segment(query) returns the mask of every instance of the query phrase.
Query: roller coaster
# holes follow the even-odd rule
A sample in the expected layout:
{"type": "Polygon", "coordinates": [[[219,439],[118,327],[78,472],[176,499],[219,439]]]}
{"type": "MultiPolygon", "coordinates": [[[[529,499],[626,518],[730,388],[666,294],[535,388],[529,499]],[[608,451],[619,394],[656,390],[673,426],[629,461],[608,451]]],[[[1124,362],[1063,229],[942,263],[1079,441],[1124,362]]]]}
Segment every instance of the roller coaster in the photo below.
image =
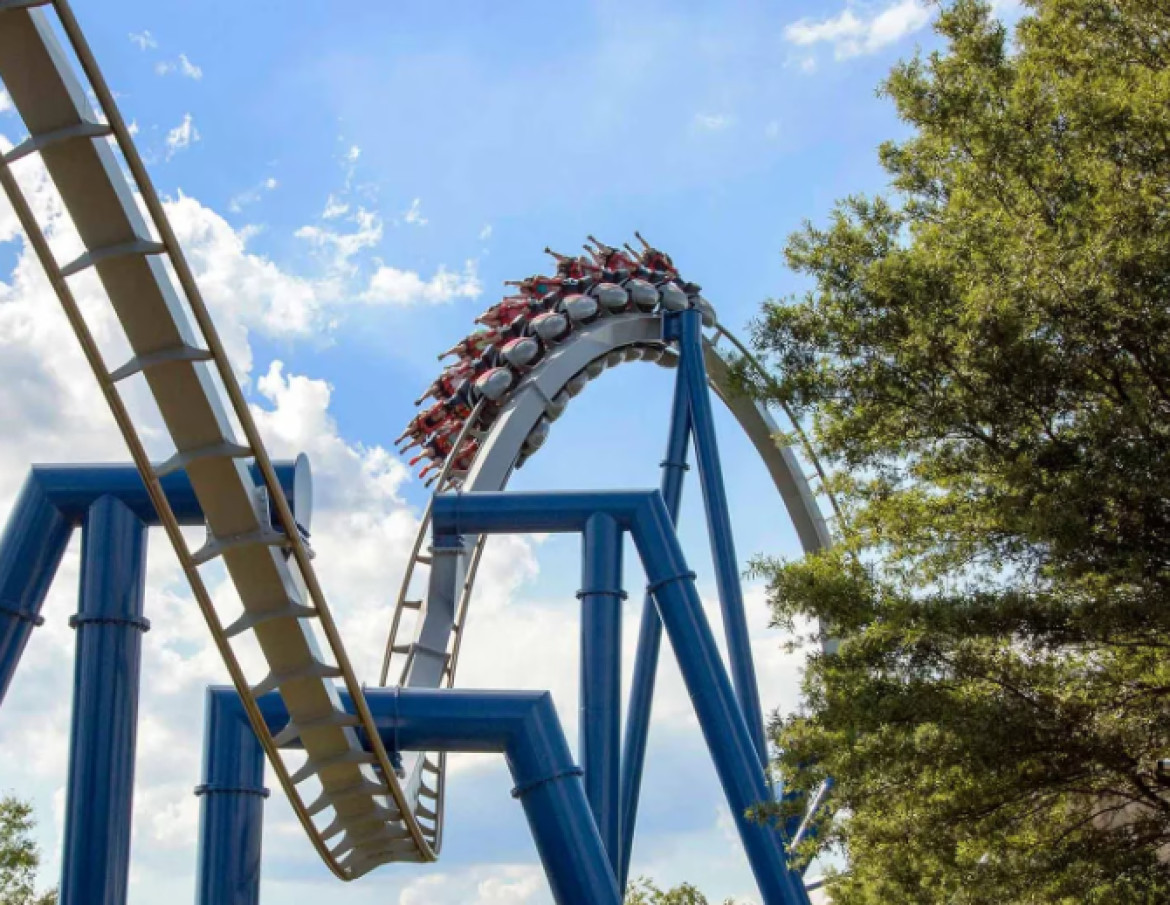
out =
{"type": "Polygon", "coordinates": [[[787,860],[803,821],[777,825],[747,816],[751,806],[783,794],[766,774],[768,755],[712,410],[712,391],[731,412],[765,465],[807,553],[829,545],[823,472],[807,443],[793,449],[766,407],[736,389],[734,363],[763,372],[748,350],[718,321],[715,309],[661,250],[592,244],[584,256],[557,255],[556,273],[512,283],[517,291],[480,316],[481,328],[450,351],[456,358],[423,396],[432,400],[399,439],[418,456],[434,495],[421,521],[391,622],[378,687],[365,687],[355,673],[314,569],[309,541],[312,490],[307,461],[271,461],[190,267],[80,26],[66,0],[0,0],[0,77],[29,134],[0,159],[0,182],[59,300],[130,452],[132,466],[35,466],[0,539],[0,701],[40,616],[42,603],[73,528],[83,528],[82,578],[61,903],[125,903],[138,679],[146,528],[164,529],[232,682],[208,693],[197,896],[200,905],[253,905],[258,901],[265,762],[320,858],[340,880],[354,880],[386,864],[436,861],[442,845],[448,752],[487,751],[505,754],[556,902],[617,904],[627,883],[662,631],[676,655],[762,898],[768,905],[808,903],[808,885],[787,860]],[[490,534],[571,532],[582,536],[580,765],[574,763],[547,694],[459,690],[454,679],[481,557],[490,534]],[[677,372],[660,490],[522,493],[505,489],[574,398],[608,368],[645,361],[677,372]],[[692,446],[703,495],[728,654],[724,665],[674,529],[692,446]],[[622,546],[631,536],[648,578],[624,738],[620,672],[622,546]],[[83,250],[69,261],[21,186],[29,165],[47,169],[83,250]],[[76,292],[76,278],[95,273],[123,335],[111,340],[96,331],[76,292]],[[235,604],[212,598],[210,569],[225,569],[236,594],[235,604]],[[203,526],[204,543],[194,548],[184,526],[203,526]]]}

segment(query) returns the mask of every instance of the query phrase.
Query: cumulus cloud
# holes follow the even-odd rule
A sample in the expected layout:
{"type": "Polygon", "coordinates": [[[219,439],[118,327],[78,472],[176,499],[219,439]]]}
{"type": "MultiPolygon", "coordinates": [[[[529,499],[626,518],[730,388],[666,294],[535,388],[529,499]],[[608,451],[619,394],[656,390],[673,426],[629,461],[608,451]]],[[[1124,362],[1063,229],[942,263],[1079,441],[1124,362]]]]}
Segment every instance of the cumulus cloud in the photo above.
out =
{"type": "Polygon", "coordinates": [[[247,189],[234,195],[229,201],[228,208],[234,213],[240,213],[246,207],[256,203],[261,200],[265,193],[276,190],[279,186],[279,181],[274,177],[268,177],[247,189]]]}
{"type": "Polygon", "coordinates": [[[165,142],[167,150],[166,156],[168,160],[172,158],[178,152],[187,148],[194,143],[199,141],[201,137],[193,122],[191,114],[187,112],[180,124],[169,130],[166,136],[165,142]]]}
{"type": "Polygon", "coordinates": [[[471,299],[477,298],[482,292],[482,285],[477,275],[475,262],[468,259],[462,272],[452,272],[440,267],[429,279],[425,279],[416,271],[400,269],[383,264],[374,271],[361,298],[369,304],[404,306],[416,304],[440,304],[462,298],[471,299]]]}
{"type": "Polygon", "coordinates": [[[158,47],[157,41],[148,29],[138,33],[129,32],[128,39],[142,50],[154,49],[158,47]]]}
{"type": "Polygon", "coordinates": [[[429,222],[421,213],[420,198],[414,198],[410,207],[404,214],[404,221],[408,224],[421,226],[425,225],[429,222]]]}
{"type": "Polygon", "coordinates": [[[155,65],[155,72],[162,77],[174,73],[195,80],[200,80],[203,76],[202,68],[191,62],[185,54],[180,53],[177,59],[172,61],[168,60],[160,61],[155,65]]]}
{"type": "Polygon", "coordinates": [[[785,27],[784,34],[786,40],[796,45],[805,47],[823,43],[833,47],[835,59],[845,59],[875,52],[925,27],[931,19],[931,10],[924,0],[898,0],[881,8],[850,5],[837,15],[826,19],[802,19],[785,27]]]}

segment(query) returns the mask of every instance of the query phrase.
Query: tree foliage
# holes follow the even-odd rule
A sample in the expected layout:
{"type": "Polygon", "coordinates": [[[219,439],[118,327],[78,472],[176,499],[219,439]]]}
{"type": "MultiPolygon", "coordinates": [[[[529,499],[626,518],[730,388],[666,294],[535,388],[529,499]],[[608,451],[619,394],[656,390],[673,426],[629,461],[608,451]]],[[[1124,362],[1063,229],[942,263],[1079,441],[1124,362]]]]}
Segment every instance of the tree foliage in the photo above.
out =
{"type": "MultiPolygon", "coordinates": [[[[693,885],[685,883],[667,890],[663,890],[646,877],[640,877],[627,886],[625,905],[710,905],[709,900],[693,885]]],[[[733,900],[727,899],[722,905],[734,905],[733,900]]]]}
{"type": "Polygon", "coordinates": [[[789,240],[787,259],[814,287],[801,297],[766,304],[753,336],[773,378],[752,387],[809,417],[847,518],[834,551],[798,562],[759,560],[779,625],[814,617],[843,642],[836,657],[812,657],[801,713],[773,724],[788,781],[807,791],[832,774],[843,819],[823,826],[824,839],[847,850],[851,868],[833,890],[836,903],[1170,902],[1170,786],[1155,767],[1170,751],[1170,176],[1170,6],[1145,0],[1032,0],[1010,35],[982,3],[960,0],[943,7],[936,24],[944,49],[897,65],[883,87],[912,134],[879,150],[893,187],[887,197],[845,199],[823,227],[808,225],[789,240]]]}
{"type": "Polygon", "coordinates": [[[34,823],[31,805],[11,795],[0,798],[0,905],[57,905],[57,894],[53,890],[38,896],[35,890],[37,872],[40,862],[40,853],[30,836],[34,823]]]}

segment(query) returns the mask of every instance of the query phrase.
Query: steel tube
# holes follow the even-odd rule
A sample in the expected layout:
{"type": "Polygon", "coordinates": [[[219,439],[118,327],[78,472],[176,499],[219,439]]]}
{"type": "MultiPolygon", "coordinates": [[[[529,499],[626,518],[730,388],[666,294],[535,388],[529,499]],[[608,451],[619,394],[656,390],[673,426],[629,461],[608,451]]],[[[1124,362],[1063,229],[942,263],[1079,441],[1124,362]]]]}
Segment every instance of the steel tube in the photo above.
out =
{"type": "MultiPolygon", "coordinates": [[[[504,754],[515,785],[513,795],[521,802],[557,905],[620,905],[617,883],[587,800],[579,769],[574,763],[549,692],[445,689],[376,688],[365,690],[365,698],[387,749],[406,751],[454,751],[504,754]]],[[[278,693],[271,693],[258,701],[269,728],[278,731],[287,722],[287,711],[278,693]]],[[[216,688],[209,693],[235,697],[234,688],[216,688]]],[[[353,713],[353,700],[343,691],[340,696],[346,709],[353,713]]]]}
{"type": "Polygon", "coordinates": [[[623,534],[611,517],[600,513],[588,520],[583,533],[582,553],[581,626],[579,725],[580,754],[586,795],[615,875],[620,876],[621,819],[620,800],[621,688],[621,640],[622,618],[622,552],[623,534]]]}
{"type": "MultiPolygon", "coordinates": [[[[628,883],[633,841],[648,740],[648,734],[662,635],[662,623],[651,595],[646,594],[644,598],[634,665],[621,763],[621,839],[619,885],[623,890],[628,883]]],[[[676,375],[666,452],[662,464],[661,493],[673,520],[677,524],[690,440],[690,416],[687,384],[681,375],[687,366],[685,360],[680,360],[676,375]]]]}
{"type": "Polygon", "coordinates": [[[33,474],[27,479],[10,514],[0,542],[0,704],[3,699],[34,627],[44,622],[40,612],[51,583],[71,537],[73,525],[53,504],[33,474]]]}
{"type": "MultiPolygon", "coordinates": [[[[76,465],[37,465],[32,468],[29,481],[37,484],[50,502],[64,518],[75,524],[80,523],[95,500],[107,495],[116,497],[148,526],[158,526],[159,519],[135,465],[107,464],[81,464],[76,465]]],[[[311,471],[308,459],[302,454],[296,460],[274,463],[283,489],[302,527],[310,527],[311,503],[311,471]]],[[[160,483],[179,523],[183,525],[199,525],[204,523],[204,515],[185,471],[176,471],[161,478],[160,483]]],[[[259,471],[253,465],[252,476],[259,482],[259,471]]]]}
{"type": "Polygon", "coordinates": [[[196,898],[197,905],[258,905],[260,892],[263,804],[269,793],[264,786],[264,752],[251,727],[235,689],[209,688],[206,695],[203,782],[195,791],[200,798],[200,819],[196,898]]]}
{"type": "Polygon", "coordinates": [[[67,788],[60,896],[61,905],[125,905],[129,869],[134,763],[141,656],[141,635],[150,627],[143,616],[146,542],[146,526],[134,512],[113,496],[103,496],[91,505],[84,525],[80,606],[71,623],[77,631],[77,653],[74,677],[72,727],[67,788]]]}
{"type": "Polygon", "coordinates": [[[746,719],[760,762],[767,767],[768,751],[740,580],[729,511],[711,405],[703,349],[701,313],[695,309],[680,313],[679,347],[681,357],[687,364],[679,378],[686,381],[689,391],[691,424],[720,601],[731,672],[737,697],[746,719]]]}
{"type": "Polygon", "coordinates": [[[749,807],[771,799],[769,786],[749,729],[722,660],[667,509],[660,498],[651,500],[641,511],[632,532],[666,630],[751,867],[765,905],[807,905],[808,899],[800,875],[788,867],[782,835],[777,828],[746,816],[749,807]]]}
{"type": "Polygon", "coordinates": [[[701,604],[666,505],[658,491],[613,491],[607,492],[453,494],[435,497],[433,521],[436,536],[463,531],[470,533],[522,533],[539,530],[556,531],[582,530],[591,515],[605,512],[633,535],[661,618],[676,657],[758,887],[766,905],[807,905],[808,899],[799,876],[788,868],[781,833],[774,826],[748,818],[747,809],[771,798],[763,766],[701,604]]]}

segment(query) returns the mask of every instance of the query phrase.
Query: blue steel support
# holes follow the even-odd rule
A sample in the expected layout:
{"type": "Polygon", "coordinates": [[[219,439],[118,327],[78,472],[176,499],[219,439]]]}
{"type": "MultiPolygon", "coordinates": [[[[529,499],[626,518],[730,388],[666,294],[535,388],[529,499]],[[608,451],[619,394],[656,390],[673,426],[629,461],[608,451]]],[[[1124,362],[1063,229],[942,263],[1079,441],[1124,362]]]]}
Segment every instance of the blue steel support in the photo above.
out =
{"type": "MultiPolygon", "coordinates": [[[[365,690],[366,699],[386,744],[402,750],[504,753],[515,784],[512,795],[521,802],[557,905],[620,905],[621,895],[585,795],[580,769],[574,763],[549,692],[390,688],[365,690]]],[[[287,723],[287,711],[277,692],[259,699],[260,710],[274,733],[287,723]]],[[[235,697],[235,689],[214,689],[213,694],[235,697]]],[[[352,701],[342,692],[342,702],[352,713],[352,701]]]]}
{"type": "Polygon", "coordinates": [[[129,867],[131,817],[142,633],[150,627],[143,616],[146,540],[146,525],[118,499],[105,495],[92,504],[84,525],[80,606],[70,623],[77,631],[72,723],[60,894],[61,905],[125,905],[129,867]]]}
{"type": "Polygon", "coordinates": [[[209,689],[206,697],[203,784],[194,790],[201,799],[196,905],[258,905],[260,888],[263,804],[269,793],[264,786],[264,752],[252,729],[235,689],[209,689]]]}
{"type": "Polygon", "coordinates": [[[768,751],[741,586],[728,505],[717,443],[703,352],[701,313],[695,309],[680,313],[679,345],[681,358],[687,363],[681,375],[689,387],[691,423],[713,557],[730,664],[735,689],[761,763],[767,765],[768,751]]]}
{"type": "Polygon", "coordinates": [[[0,703],[2,703],[10,681],[34,627],[42,624],[41,608],[72,533],[73,524],[55,506],[33,474],[25,483],[9,518],[0,542],[0,703]]]}
{"type": "MultiPolygon", "coordinates": [[[[620,854],[619,885],[624,890],[628,879],[653,698],[661,642],[662,624],[651,596],[647,593],[644,599],[633,673],[622,757],[621,794],[622,841],[620,854]]],[[[676,377],[665,458],[661,464],[663,470],[661,492],[673,520],[677,522],[685,473],[688,469],[687,456],[690,438],[690,416],[687,384],[682,375],[687,363],[680,359],[676,377]]],[[[667,322],[672,330],[678,323],[672,316],[667,322]]]]}
{"type": "MultiPolygon", "coordinates": [[[[102,496],[115,497],[143,523],[153,527],[160,522],[136,468],[131,465],[89,464],[85,465],[34,465],[10,514],[0,542],[0,705],[34,627],[44,622],[40,610],[70,538],[72,529],[83,522],[91,506],[102,496]]],[[[295,460],[273,463],[298,522],[307,530],[311,516],[311,473],[308,459],[302,455],[295,460]]],[[[186,473],[177,471],[163,478],[160,483],[180,524],[195,525],[203,523],[203,514],[186,473]]]]}
{"type": "Polygon", "coordinates": [[[620,791],[622,602],[626,595],[622,588],[622,532],[611,517],[600,513],[588,520],[583,531],[581,609],[580,695],[579,712],[580,753],[586,794],[615,875],[620,877],[621,829],[620,791]]]}
{"type": "Polygon", "coordinates": [[[773,826],[750,819],[746,812],[754,805],[770,799],[770,790],[751,734],[728,677],[664,501],[658,492],[615,492],[543,493],[486,493],[438,495],[434,500],[432,517],[435,536],[463,533],[579,532],[595,513],[606,513],[631,532],[645,569],[655,601],[676,657],[765,905],[808,905],[801,877],[788,867],[781,833],[773,826]]]}

